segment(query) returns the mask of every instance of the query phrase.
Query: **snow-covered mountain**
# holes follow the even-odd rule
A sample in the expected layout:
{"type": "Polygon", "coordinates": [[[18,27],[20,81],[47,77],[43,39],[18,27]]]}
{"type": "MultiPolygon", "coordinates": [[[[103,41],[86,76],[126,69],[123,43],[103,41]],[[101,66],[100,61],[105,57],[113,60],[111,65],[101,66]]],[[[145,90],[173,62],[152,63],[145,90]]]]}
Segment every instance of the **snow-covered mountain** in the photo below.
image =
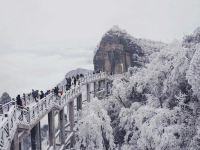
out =
{"type": "MultiPolygon", "coordinates": [[[[132,75],[115,78],[113,85],[113,94],[109,97],[101,101],[95,100],[87,105],[89,106],[83,110],[84,117],[77,126],[77,133],[78,137],[76,148],[79,149],[82,147],[86,149],[103,149],[107,150],[111,149],[132,150],[200,150],[200,112],[199,114],[200,106],[200,87],[200,31],[198,28],[194,33],[188,36],[184,37],[183,41],[169,44],[164,46],[154,54],[151,60],[145,66],[138,69],[135,69],[132,75]]],[[[142,40],[140,41],[148,50],[149,46],[149,42],[142,40]]]]}

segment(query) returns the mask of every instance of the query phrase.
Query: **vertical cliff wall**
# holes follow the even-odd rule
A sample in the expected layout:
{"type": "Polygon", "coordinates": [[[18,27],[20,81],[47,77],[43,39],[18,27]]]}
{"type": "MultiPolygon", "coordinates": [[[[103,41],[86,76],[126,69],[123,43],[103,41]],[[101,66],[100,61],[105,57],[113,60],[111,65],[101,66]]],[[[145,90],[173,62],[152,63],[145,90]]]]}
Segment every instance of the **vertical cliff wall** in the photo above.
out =
{"type": "MultiPolygon", "coordinates": [[[[144,65],[144,63],[148,62],[147,57],[148,53],[145,53],[145,46],[141,41],[140,39],[136,39],[125,32],[127,31],[122,30],[115,26],[111,29],[103,36],[99,46],[94,57],[93,64],[94,62],[94,70],[97,71],[103,71],[111,74],[116,74],[120,73],[127,72],[128,68],[131,67],[140,67],[144,65]]],[[[156,47],[155,46],[155,50],[159,51],[160,48],[156,47]]],[[[149,41],[146,42],[149,43],[149,41]]]]}

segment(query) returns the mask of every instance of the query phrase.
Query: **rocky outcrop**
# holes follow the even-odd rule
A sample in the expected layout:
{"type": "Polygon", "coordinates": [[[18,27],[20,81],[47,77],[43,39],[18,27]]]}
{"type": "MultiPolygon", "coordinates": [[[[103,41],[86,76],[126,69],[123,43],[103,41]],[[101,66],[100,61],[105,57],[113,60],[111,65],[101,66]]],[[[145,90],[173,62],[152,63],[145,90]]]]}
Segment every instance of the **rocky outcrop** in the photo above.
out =
{"type": "Polygon", "coordinates": [[[158,42],[154,42],[147,40],[143,40],[134,38],[128,34],[127,34],[125,30],[122,30],[116,26],[115,26],[107,32],[103,37],[98,48],[94,57],[93,64],[94,62],[94,70],[97,71],[103,71],[109,73],[114,73],[112,74],[127,72],[129,67],[139,67],[144,66],[145,63],[148,62],[148,56],[154,52],[159,51],[165,44],[158,42]]]}
{"type": "Polygon", "coordinates": [[[191,47],[193,45],[200,43],[200,27],[198,27],[193,33],[193,34],[185,36],[182,45],[183,43],[183,46],[187,47],[191,47]]]}

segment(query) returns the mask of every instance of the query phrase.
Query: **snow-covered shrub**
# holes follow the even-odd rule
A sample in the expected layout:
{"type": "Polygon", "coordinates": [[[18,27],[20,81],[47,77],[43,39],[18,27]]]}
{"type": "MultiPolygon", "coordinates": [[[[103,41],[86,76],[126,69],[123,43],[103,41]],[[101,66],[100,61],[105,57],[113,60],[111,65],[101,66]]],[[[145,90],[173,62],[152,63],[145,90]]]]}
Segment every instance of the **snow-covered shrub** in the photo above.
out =
{"type": "Polygon", "coordinates": [[[128,79],[124,77],[119,77],[117,78],[113,81],[113,85],[112,89],[113,93],[113,97],[119,101],[124,107],[129,107],[130,105],[131,104],[129,99],[131,91],[132,90],[130,86],[129,86],[130,84],[128,79]]]}
{"type": "Polygon", "coordinates": [[[102,104],[102,102],[96,99],[94,99],[89,103],[87,104],[87,108],[84,108],[81,115],[81,120],[79,120],[77,125],[76,127],[77,133],[76,131],[77,137],[76,136],[77,140],[75,147],[75,149],[87,150],[89,149],[94,150],[92,149],[101,150],[110,150],[114,149],[115,145],[114,144],[113,131],[111,126],[110,125],[110,119],[107,113],[102,104]]]}
{"type": "Polygon", "coordinates": [[[103,106],[106,109],[111,120],[111,126],[113,129],[114,143],[118,145],[121,145],[124,141],[125,130],[124,130],[119,126],[120,120],[119,115],[121,108],[125,107],[124,106],[116,97],[112,95],[113,96],[111,96],[107,99],[102,100],[103,106]]]}
{"type": "Polygon", "coordinates": [[[181,149],[187,147],[190,143],[190,141],[193,136],[195,132],[194,119],[193,115],[181,111],[181,108],[177,107],[172,110],[165,108],[154,108],[150,106],[146,105],[142,105],[138,103],[133,103],[130,108],[122,108],[119,116],[120,118],[120,125],[126,132],[122,149],[132,149],[137,150],[152,149],[159,150],[172,149],[176,150],[181,149]]]}
{"type": "Polygon", "coordinates": [[[173,107],[177,106],[178,102],[177,104],[175,96],[176,95],[180,92],[184,93],[188,95],[192,95],[191,87],[188,82],[186,77],[186,73],[189,67],[190,63],[193,53],[194,50],[188,49],[190,48],[185,48],[179,43],[174,43],[170,45],[169,45],[160,51],[157,55],[150,63],[145,66],[147,67],[140,70],[141,71],[136,72],[136,74],[131,77],[130,84],[134,90],[135,91],[131,93],[140,93],[144,96],[146,94],[150,94],[150,95],[155,97],[159,100],[160,104],[160,107],[173,107]]]}

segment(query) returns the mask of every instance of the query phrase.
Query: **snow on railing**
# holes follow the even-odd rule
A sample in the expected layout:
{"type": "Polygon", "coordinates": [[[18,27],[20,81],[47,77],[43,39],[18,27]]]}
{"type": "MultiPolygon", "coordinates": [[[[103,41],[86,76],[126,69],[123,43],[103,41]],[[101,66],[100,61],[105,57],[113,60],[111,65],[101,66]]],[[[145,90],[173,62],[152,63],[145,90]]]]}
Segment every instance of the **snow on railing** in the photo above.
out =
{"type": "Polygon", "coordinates": [[[16,112],[15,105],[10,106],[10,110],[5,113],[3,118],[2,119],[0,123],[0,149],[3,150],[9,149],[10,143],[11,143],[16,131],[17,127],[17,123],[16,112]]]}
{"type": "Polygon", "coordinates": [[[95,74],[89,74],[84,77],[80,79],[80,83],[76,86],[67,91],[64,92],[61,96],[55,95],[51,93],[42,99],[38,100],[38,102],[36,102],[31,98],[27,99],[26,106],[22,107],[21,106],[17,106],[15,102],[11,102],[4,105],[0,105],[0,113],[1,111],[0,120],[1,118],[0,127],[0,150],[8,149],[11,143],[17,129],[17,126],[23,128],[29,128],[33,126],[36,123],[54,107],[59,107],[59,109],[61,109],[76,97],[81,94],[82,91],[81,86],[85,84],[99,80],[104,79],[109,76],[106,75],[108,74],[101,72],[103,73],[95,74]]]}
{"type": "Polygon", "coordinates": [[[5,104],[1,105],[0,106],[0,113],[3,114],[7,113],[13,105],[14,104],[16,103],[13,101],[11,101],[5,104]]]}
{"type": "Polygon", "coordinates": [[[0,149],[2,150],[6,150],[9,143],[9,135],[8,122],[8,118],[6,117],[1,121],[0,126],[0,149]]]}
{"type": "Polygon", "coordinates": [[[17,114],[16,112],[17,116],[17,121],[19,125],[29,126],[30,118],[30,114],[28,109],[18,106],[17,106],[16,110],[17,108],[17,114]]]}
{"type": "Polygon", "coordinates": [[[8,119],[8,126],[9,130],[10,142],[11,142],[15,134],[17,127],[17,118],[16,113],[17,113],[15,108],[17,107],[15,106],[14,104],[10,110],[7,115],[8,119]]]}

